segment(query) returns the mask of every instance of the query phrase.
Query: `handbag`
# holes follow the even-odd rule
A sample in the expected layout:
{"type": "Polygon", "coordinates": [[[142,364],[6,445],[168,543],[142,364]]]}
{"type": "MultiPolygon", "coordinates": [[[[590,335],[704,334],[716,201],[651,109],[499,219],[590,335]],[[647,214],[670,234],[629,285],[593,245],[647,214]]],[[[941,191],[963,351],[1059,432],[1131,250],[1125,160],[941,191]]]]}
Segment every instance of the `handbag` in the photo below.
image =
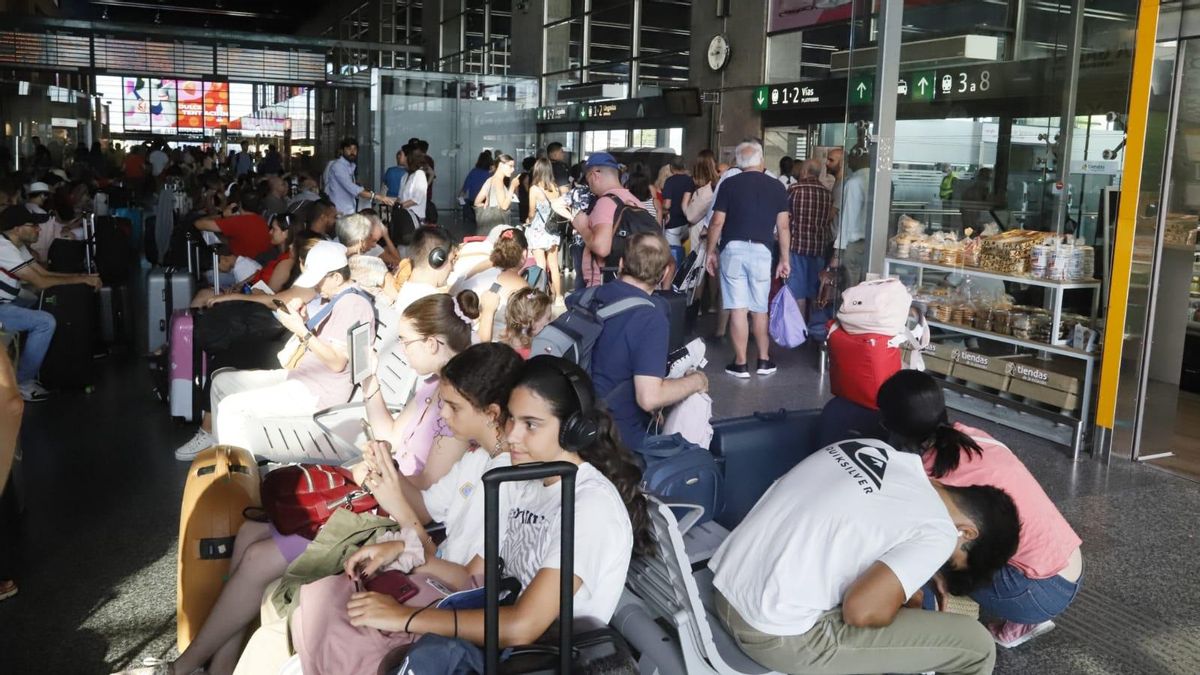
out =
{"type": "Polygon", "coordinates": [[[410,246],[418,226],[415,216],[407,209],[397,204],[392,207],[391,217],[388,226],[389,237],[396,246],[410,246]]]}
{"type": "Polygon", "coordinates": [[[807,324],[789,288],[784,285],[772,300],[769,309],[769,332],[772,339],[781,346],[787,348],[794,348],[804,344],[807,338],[807,324]]]}
{"type": "Polygon", "coordinates": [[[817,308],[825,308],[836,302],[837,297],[838,279],[839,274],[837,268],[827,267],[818,274],[820,284],[815,304],[817,308]]]}
{"type": "Polygon", "coordinates": [[[311,540],[335,511],[343,508],[356,513],[363,513],[378,508],[378,503],[369,492],[355,483],[351,471],[343,467],[311,464],[298,464],[281,467],[270,472],[264,478],[261,490],[263,508],[269,520],[282,535],[298,534],[311,540]]]}
{"type": "Polygon", "coordinates": [[[494,186],[489,188],[487,204],[483,206],[475,206],[474,210],[478,231],[483,232],[487,231],[499,225],[507,224],[509,221],[509,211],[496,206],[492,206],[495,190],[494,186]]]}

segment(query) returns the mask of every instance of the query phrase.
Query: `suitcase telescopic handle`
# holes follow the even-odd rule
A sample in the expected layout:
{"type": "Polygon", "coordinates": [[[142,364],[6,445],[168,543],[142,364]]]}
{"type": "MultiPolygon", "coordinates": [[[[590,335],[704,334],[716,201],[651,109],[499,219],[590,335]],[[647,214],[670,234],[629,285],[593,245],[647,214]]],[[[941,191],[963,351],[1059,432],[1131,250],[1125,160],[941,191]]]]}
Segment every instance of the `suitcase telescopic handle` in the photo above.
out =
{"type": "Polygon", "coordinates": [[[484,474],[485,510],[485,675],[499,675],[499,596],[501,565],[499,553],[499,491],[502,483],[545,479],[553,477],[561,477],[561,533],[559,647],[559,675],[566,675],[571,672],[572,656],[572,627],[574,586],[573,561],[575,483],[578,466],[568,462],[538,462],[514,466],[493,468],[484,474]]]}

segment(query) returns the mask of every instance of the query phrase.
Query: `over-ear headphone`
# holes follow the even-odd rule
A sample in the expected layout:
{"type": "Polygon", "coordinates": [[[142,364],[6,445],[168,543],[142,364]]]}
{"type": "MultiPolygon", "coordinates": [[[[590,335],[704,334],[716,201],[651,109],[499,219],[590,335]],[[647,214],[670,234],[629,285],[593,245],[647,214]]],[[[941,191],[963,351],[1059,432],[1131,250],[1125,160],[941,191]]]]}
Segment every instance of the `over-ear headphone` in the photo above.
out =
{"type": "Polygon", "coordinates": [[[449,252],[446,247],[439,246],[434,248],[429,252],[428,259],[429,266],[435,269],[439,269],[446,263],[449,258],[449,252]]]}
{"type": "Polygon", "coordinates": [[[598,425],[593,414],[593,396],[579,376],[556,358],[552,357],[550,359],[554,367],[570,384],[580,408],[560,424],[559,445],[565,450],[576,452],[592,443],[598,434],[598,425]]]}

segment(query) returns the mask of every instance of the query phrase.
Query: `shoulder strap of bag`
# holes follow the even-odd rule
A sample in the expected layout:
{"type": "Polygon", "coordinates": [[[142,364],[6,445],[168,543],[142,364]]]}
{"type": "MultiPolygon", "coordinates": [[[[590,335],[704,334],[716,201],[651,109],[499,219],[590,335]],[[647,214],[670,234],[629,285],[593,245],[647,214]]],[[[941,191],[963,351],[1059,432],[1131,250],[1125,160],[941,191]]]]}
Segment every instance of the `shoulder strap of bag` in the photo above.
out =
{"type": "Polygon", "coordinates": [[[674,434],[651,437],[647,438],[641,447],[637,449],[638,453],[646,457],[659,458],[667,458],[674,457],[687,448],[688,444],[681,434],[674,434]]]}
{"type": "Polygon", "coordinates": [[[374,298],[360,288],[355,287],[351,287],[340,292],[307,321],[306,325],[310,331],[316,331],[318,326],[329,316],[337,302],[343,297],[349,294],[355,294],[367,300],[374,309],[374,298]]]}
{"type": "Polygon", "coordinates": [[[648,298],[632,297],[634,298],[626,298],[611,304],[605,306],[596,312],[597,316],[602,321],[634,308],[644,306],[655,307],[654,303],[648,298]]]}

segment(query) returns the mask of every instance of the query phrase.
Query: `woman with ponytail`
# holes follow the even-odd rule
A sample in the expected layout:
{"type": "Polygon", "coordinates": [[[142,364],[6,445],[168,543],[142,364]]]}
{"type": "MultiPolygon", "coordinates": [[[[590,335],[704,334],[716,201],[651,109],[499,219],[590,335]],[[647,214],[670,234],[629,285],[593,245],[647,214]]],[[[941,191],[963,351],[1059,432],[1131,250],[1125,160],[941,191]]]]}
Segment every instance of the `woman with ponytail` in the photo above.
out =
{"type": "MultiPolygon", "coordinates": [[[[611,619],[622,591],[631,555],[649,553],[654,549],[646,500],[639,489],[640,472],[629,451],[622,446],[609,413],[598,407],[589,376],[575,364],[557,357],[539,356],[527,361],[508,403],[510,418],[507,437],[513,464],[563,460],[578,465],[575,506],[575,617],[592,617],[606,623],[611,619]]],[[[523,590],[515,604],[500,608],[500,640],[502,646],[532,643],[558,618],[561,501],[556,478],[541,482],[507,484],[501,493],[509,500],[502,511],[500,553],[506,575],[520,580],[523,590]]],[[[403,606],[385,594],[355,593],[346,607],[352,624],[392,632],[430,633],[461,638],[482,646],[484,639],[484,610],[423,609],[403,606]]],[[[478,556],[465,568],[436,560],[433,545],[424,539],[427,565],[414,571],[430,573],[458,588],[468,587],[484,573],[483,559],[478,556]]]]}
{"type": "Polygon", "coordinates": [[[1051,619],[1064,611],[1078,593],[1083,571],[1080,539],[1029,471],[1009,448],[981,430],[949,421],[941,387],[929,374],[905,369],[889,378],[880,388],[877,399],[884,428],[888,430],[893,448],[922,455],[928,475],[947,486],[991,485],[1007,492],[1016,504],[1021,526],[1017,552],[999,572],[989,579],[949,578],[955,575],[970,575],[970,571],[942,573],[953,586],[975,586],[970,595],[980,604],[983,616],[1000,620],[988,626],[999,645],[1013,648],[1055,627],[1051,619]]]}

